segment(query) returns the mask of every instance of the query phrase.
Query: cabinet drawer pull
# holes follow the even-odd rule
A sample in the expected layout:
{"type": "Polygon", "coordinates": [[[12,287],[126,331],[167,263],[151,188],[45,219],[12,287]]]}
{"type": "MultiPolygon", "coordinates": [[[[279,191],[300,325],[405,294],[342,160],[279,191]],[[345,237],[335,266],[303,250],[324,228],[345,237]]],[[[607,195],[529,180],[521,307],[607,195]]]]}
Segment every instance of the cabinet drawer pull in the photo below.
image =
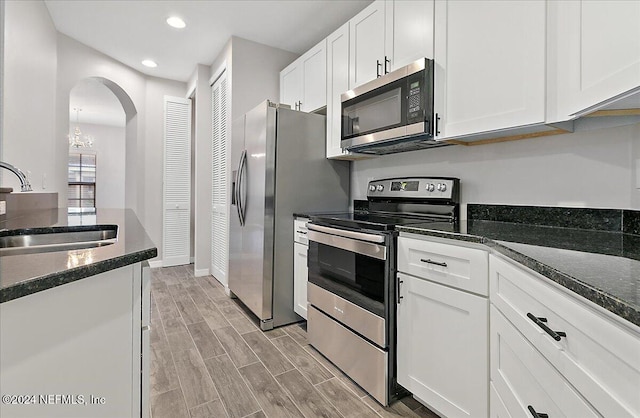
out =
{"type": "Polygon", "coordinates": [[[549,418],[549,415],[545,413],[542,413],[536,412],[534,408],[530,405],[528,405],[528,409],[534,418],[549,418]]]}
{"type": "Polygon", "coordinates": [[[382,74],[381,73],[382,65],[379,60],[376,60],[376,74],[377,78],[381,77],[382,74]]]}
{"type": "Polygon", "coordinates": [[[390,61],[386,55],[385,54],[384,67],[384,74],[388,74],[389,72],[389,70],[387,68],[387,64],[390,64],[391,61],[390,61]]]}
{"type": "Polygon", "coordinates": [[[443,267],[447,267],[447,263],[443,262],[437,262],[430,259],[420,259],[420,261],[426,263],[435,265],[443,267]]]}
{"type": "Polygon", "coordinates": [[[562,337],[567,337],[565,332],[551,330],[545,323],[547,322],[547,319],[543,317],[537,317],[531,313],[527,313],[527,317],[531,320],[537,325],[541,328],[556,341],[560,341],[562,337]]]}
{"type": "Polygon", "coordinates": [[[308,233],[305,231],[297,231],[297,233],[306,235],[308,233]]]}

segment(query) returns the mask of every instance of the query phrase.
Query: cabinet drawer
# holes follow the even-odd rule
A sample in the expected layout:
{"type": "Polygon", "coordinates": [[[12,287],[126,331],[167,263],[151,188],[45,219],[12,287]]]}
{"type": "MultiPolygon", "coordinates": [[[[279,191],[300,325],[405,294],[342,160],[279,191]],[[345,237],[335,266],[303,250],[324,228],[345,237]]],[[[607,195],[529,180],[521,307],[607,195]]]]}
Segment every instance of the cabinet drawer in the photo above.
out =
{"type": "Polygon", "coordinates": [[[482,250],[401,236],[398,240],[398,270],[402,272],[467,291],[486,296],[488,295],[488,253],[482,250]]]}
{"type": "Polygon", "coordinates": [[[388,354],[351,331],[317,309],[313,305],[309,305],[308,312],[308,333],[309,343],[330,360],[370,394],[381,404],[386,405],[388,401],[388,397],[386,385],[386,376],[388,367],[387,360],[388,354]]]}
{"type": "Polygon", "coordinates": [[[310,220],[305,218],[298,218],[294,220],[294,241],[303,244],[308,245],[308,241],[307,234],[308,230],[306,224],[310,220]]]}
{"type": "Polygon", "coordinates": [[[573,388],[517,330],[495,307],[491,306],[490,310],[491,338],[491,381],[503,404],[490,406],[493,414],[501,407],[507,411],[510,416],[517,417],[529,417],[533,415],[528,407],[532,407],[538,414],[546,413],[550,417],[578,417],[583,418],[599,416],[573,388]]]}
{"type": "Polygon", "coordinates": [[[604,416],[619,417],[640,417],[640,334],[619,323],[605,316],[578,300],[579,296],[574,297],[555,287],[546,279],[493,255],[490,258],[490,277],[491,301],[551,364],[604,416]],[[543,329],[542,324],[551,330],[567,333],[557,341],[543,329]],[[545,318],[547,322],[535,323],[536,318],[545,318]]]}

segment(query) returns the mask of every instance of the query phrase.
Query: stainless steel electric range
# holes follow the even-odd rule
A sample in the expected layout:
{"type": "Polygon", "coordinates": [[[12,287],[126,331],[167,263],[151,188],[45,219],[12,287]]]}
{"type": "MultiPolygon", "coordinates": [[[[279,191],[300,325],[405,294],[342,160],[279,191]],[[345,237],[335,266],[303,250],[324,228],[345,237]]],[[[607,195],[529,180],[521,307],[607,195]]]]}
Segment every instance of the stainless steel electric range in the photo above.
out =
{"type": "Polygon", "coordinates": [[[308,226],[309,249],[308,254],[308,335],[310,343],[384,406],[406,393],[396,382],[396,249],[397,235],[395,226],[431,222],[447,222],[452,224],[459,219],[459,180],[454,178],[436,177],[417,177],[375,180],[369,183],[367,194],[368,209],[346,213],[311,216],[308,226]]]}

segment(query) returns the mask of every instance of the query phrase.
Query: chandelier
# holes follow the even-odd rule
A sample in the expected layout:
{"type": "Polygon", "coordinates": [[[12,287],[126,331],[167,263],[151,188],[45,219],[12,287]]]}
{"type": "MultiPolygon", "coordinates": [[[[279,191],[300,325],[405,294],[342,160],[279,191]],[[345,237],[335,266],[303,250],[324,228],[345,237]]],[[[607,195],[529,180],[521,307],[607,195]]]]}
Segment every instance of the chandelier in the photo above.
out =
{"type": "Polygon", "coordinates": [[[76,126],[74,130],[73,135],[69,134],[69,143],[70,147],[75,148],[91,148],[94,142],[94,138],[89,135],[85,135],[83,140],[82,132],[78,126],[79,122],[79,112],[83,110],[80,108],[73,108],[76,112],[76,126]]]}

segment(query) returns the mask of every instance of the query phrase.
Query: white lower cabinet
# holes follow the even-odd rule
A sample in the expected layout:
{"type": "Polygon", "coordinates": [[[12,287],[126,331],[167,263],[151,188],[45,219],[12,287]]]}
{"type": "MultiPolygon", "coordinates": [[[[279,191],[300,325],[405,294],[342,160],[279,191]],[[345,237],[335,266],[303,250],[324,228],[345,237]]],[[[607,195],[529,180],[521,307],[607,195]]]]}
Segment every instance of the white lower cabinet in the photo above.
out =
{"type": "Polygon", "coordinates": [[[307,264],[308,244],[306,223],[308,219],[299,218],[294,221],[294,284],[294,311],[305,319],[307,319],[307,293],[308,271],[307,264]]]}
{"type": "Polygon", "coordinates": [[[150,288],[148,270],[136,263],[0,304],[0,387],[3,395],[16,396],[15,402],[3,400],[0,406],[0,417],[10,417],[84,418],[89,417],[149,417],[148,391],[149,387],[148,350],[150,288]]]}
{"type": "Polygon", "coordinates": [[[488,267],[488,252],[480,249],[461,247],[453,243],[434,242],[417,235],[409,235],[398,238],[398,277],[399,297],[397,307],[397,381],[420,401],[443,417],[486,417],[489,411],[488,340],[488,301],[487,297],[488,267]],[[467,290],[479,291],[480,295],[471,293],[467,290]]]}
{"type": "Polygon", "coordinates": [[[398,331],[397,365],[398,369],[398,382],[431,409],[446,417],[485,417],[488,411],[487,340],[487,319],[488,299],[421,279],[399,273],[401,300],[397,307],[398,331]]]}
{"type": "Polygon", "coordinates": [[[539,416],[546,414],[550,417],[575,417],[586,418],[599,416],[575,390],[516,329],[495,307],[491,305],[491,379],[497,393],[504,404],[492,404],[492,416],[498,416],[501,409],[506,408],[510,417],[539,416]]]}
{"type": "Polygon", "coordinates": [[[501,397],[513,411],[508,399],[514,396],[522,402],[534,402],[528,398],[535,395],[533,383],[514,387],[518,381],[515,376],[521,376],[528,370],[533,381],[539,382],[549,398],[541,412],[548,413],[553,417],[556,405],[562,416],[583,417],[588,412],[574,396],[577,392],[601,415],[607,417],[640,417],[640,330],[632,324],[617,320],[554,285],[547,279],[523,267],[494,255],[490,255],[490,297],[492,305],[491,324],[491,377],[501,397]],[[522,364],[516,372],[517,361],[522,364]],[[575,391],[566,389],[570,385],[575,391]]]}

